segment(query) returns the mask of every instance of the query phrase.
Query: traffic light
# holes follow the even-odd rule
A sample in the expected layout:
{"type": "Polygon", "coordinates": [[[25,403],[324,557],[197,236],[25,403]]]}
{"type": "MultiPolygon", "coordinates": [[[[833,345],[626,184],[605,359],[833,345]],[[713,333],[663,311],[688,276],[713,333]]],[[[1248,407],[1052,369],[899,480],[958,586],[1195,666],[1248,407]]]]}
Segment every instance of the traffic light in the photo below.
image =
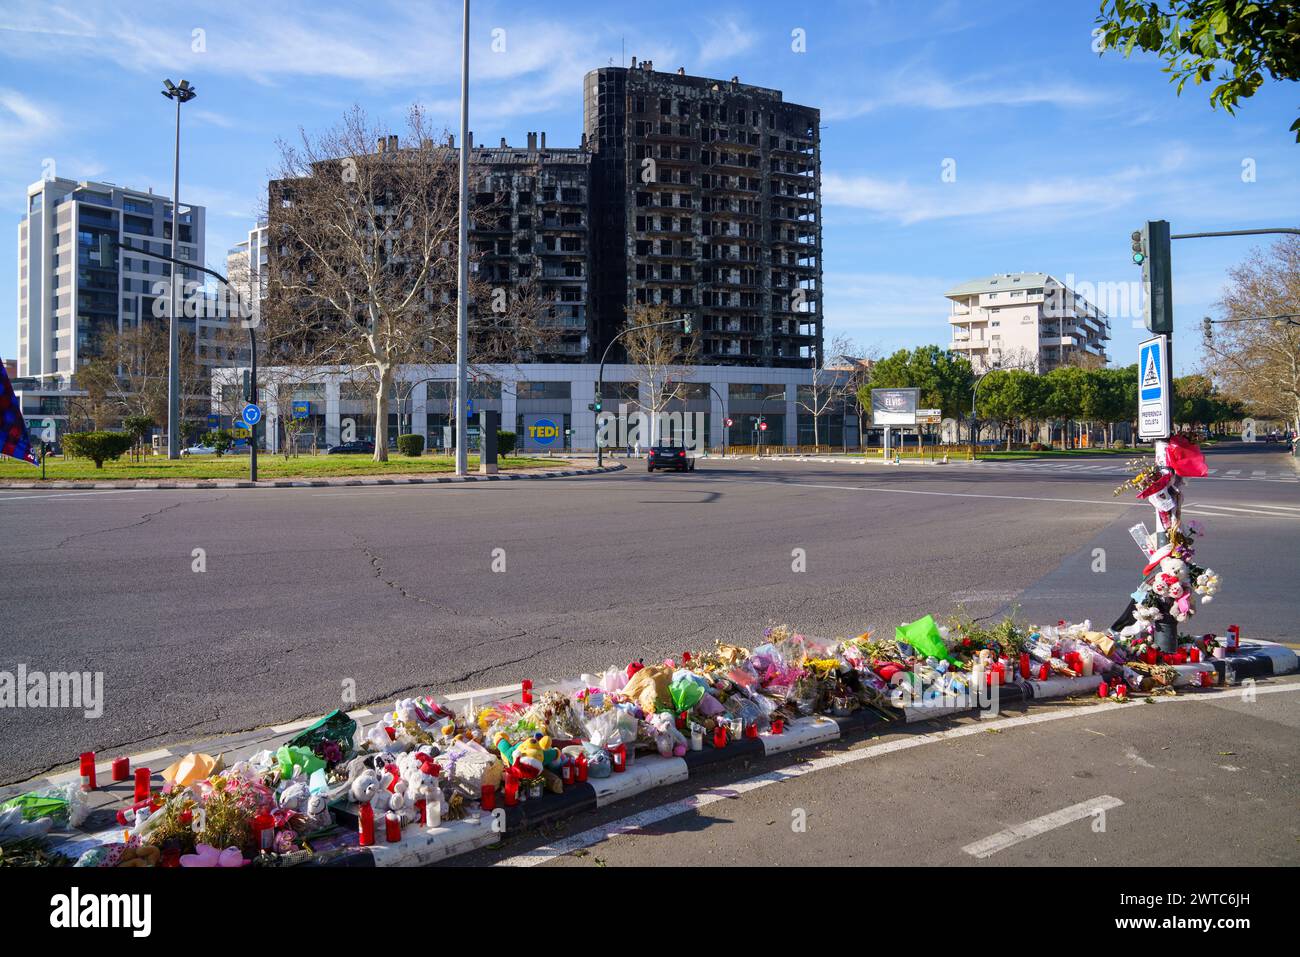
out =
{"type": "Polygon", "coordinates": [[[588,406],[589,410],[598,413],[602,411],[602,401],[600,397],[597,397],[594,402],[590,403],[588,406]]]}
{"type": "Polygon", "coordinates": [[[1167,221],[1146,221],[1142,228],[1132,233],[1133,262],[1141,266],[1144,289],[1144,324],[1149,331],[1156,334],[1173,334],[1172,282],[1170,244],[1170,227],[1167,221]]]}
{"type": "Polygon", "coordinates": [[[1202,323],[1202,331],[1204,340],[1207,345],[1211,345],[1213,338],[1212,319],[1208,316],[1203,318],[1202,323]]]}

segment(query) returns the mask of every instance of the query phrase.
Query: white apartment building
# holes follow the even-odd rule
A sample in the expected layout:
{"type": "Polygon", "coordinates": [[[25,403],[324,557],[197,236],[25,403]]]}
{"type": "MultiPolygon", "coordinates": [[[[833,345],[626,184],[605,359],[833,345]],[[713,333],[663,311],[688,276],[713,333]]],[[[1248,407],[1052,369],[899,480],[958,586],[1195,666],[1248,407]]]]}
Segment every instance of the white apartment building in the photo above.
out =
{"type": "Polygon", "coordinates": [[[1047,371],[1059,365],[1084,362],[1107,363],[1106,345],[1110,337],[1110,323],[1104,312],[1047,273],[1006,273],[964,283],[944,294],[951,302],[948,320],[951,330],[950,350],[968,356],[977,374],[994,367],[1047,371]]]}
{"type": "Polygon", "coordinates": [[[249,320],[255,325],[260,321],[258,315],[267,291],[267,223],[263,220],[248,232],[248,237],[227,250],[225,274],[232,292],[238,295],[238,303],[233,303],[221,288],[215,293],[223,301],[225,310],[218,315],[200,319],[200,358],[211,366],[225,366],[248,363],[247,344],[237,309],[247,308],[249,320]]]}
{"type": "MultiPolygon", "coordinates": [[[[79,363],[94,353],[103,334],[154,319],[155,285],[171,276],[170,263],[135,255],[118,246],[170,255],[172,218],[171,201],[166,197],[109,183],[52,178],[32,184],[27,191],[27,213],[18,225],[18,373],[50,388],[70,388],[79,363]]],[[[204,262],[205,208],[191,205],[180,214],[179,257],[200,264],[204,262]]],[[[202,273],[185,271],[184,281],[202,282],[202,273]]],[[[193,333],[194,319],[187,322],[193,333]]]]}

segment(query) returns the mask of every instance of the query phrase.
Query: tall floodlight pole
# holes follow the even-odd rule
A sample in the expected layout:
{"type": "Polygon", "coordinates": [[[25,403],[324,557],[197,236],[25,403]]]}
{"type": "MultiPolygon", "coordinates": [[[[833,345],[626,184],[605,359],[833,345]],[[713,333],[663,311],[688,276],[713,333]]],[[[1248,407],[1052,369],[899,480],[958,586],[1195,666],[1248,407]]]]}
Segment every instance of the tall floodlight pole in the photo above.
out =
{"type": "Polygon", "coordinates": [[[467,475],[467,451],[466,447],[468,386],[467,380],[468,318],[468,167],[469,162],[468,117],[469,59],[469,24],[470,0],[464,0],[463,7],[461,102],[460,125],[459,180],[458,286],[456,380],[455,475],[467,475]]]}
{"type": "MultiPolygon", "coordinates": [[[[178,277],[178,268],[172,264],[170,282],[168,385],[168,459],[180,458],[180,393],[179,370],[179,335],[178,318],[183,275],[178,277]]],[[[184,78],[178,86],[166,79],[161,94],[175,101],[176,109],[172,206],[171,257],[173,261],[179,260],[180,208],[179,199],[179,158],[181,105],[197,96],[195,88],[184,78]]]]}

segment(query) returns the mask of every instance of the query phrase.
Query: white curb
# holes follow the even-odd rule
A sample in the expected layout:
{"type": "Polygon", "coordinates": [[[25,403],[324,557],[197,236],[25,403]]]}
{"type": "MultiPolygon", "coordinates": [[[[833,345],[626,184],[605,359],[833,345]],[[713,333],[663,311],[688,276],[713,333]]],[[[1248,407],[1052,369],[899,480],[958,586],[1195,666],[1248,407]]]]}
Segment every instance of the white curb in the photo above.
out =
{"type": "Polygon", "coordinates": [[[382,836],[383,820],[376,820],[377,843],[368,848],[377,867],[405,866],[433,863],[496,843],[502,835],[492,829],[492,814],[480,814],[474,821],[468,817],[458,821],[448,821],[429,831],[415,823],[403,828],[401,841],[392,845],[378,840],[382,836]]]}
{"type": "Polygon", "coordinates": [[[798,718],[785,724],[782,735],[768,734],[760,735],[766,755],[770,756],[828,741],[838,739],[840,735],[839,725],[832,719],[815,716],[798,718]]]}
{"type": "Polygon", "coordinates": [[[665,758],[657,755],[636,758],[623,773],[613,773],[604,779],[589,779],[596,793],[596,804],[598,808],[626,799],[658,787],[688,780],[688,767],[684,759],[675,757],[665,758]]]}

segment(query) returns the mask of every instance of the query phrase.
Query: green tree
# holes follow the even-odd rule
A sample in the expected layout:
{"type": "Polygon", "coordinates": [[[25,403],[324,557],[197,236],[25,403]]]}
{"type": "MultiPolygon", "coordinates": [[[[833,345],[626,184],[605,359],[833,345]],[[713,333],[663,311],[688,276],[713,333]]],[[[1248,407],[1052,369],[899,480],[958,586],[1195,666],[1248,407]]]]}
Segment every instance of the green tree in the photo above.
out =
{"type": "Polygon", "coordinates": [[[214,429],[205,433],[203,437],[204,444],[214,448],[217,456],[221,457],[234,446],[234,435],[227,429],[214,429]]]}
{"type": "Polygon", "coordinates": [[[132,452],[137,456],[142,453],[142,447],[144,438],[156,424],[151,415],[128,415],[123,422],[124,429],[132,438],[132,452]]]}
{"type": "MultiPolygon", "coordinates": [[[[1180,95],[1189,79],[1197,85],[1218,81],[1209,96],[1211,106],[1233,114],[1240,100],[1248,98],[1264,83],[1265,73],[1274,80],[1300,80],[1300,0],[1127,0],[1102,0],[1096,22],[1102,51],[1119,49],[1128,58],[1136,48],[1157,54],[1180,95]]],[[[1290,126],[1300,143],[1300,117],[1290,126]]]]}
{"type": "Polygon", "coordinates": [[[66,434],[63,439],[64,450],[67,455],[93,460],[97,469],[101,469],[105,460],[116,460],[130,448],[134,441],[132,436],[125,432],[101,431],[86,432],[66,434]]]}
{"type": "Polygon", "coordinates": [[[920,388],[920,402],[923,407],[940,409],[944,415],[963,417],[968,413],[974,376],[969,360],[936,345],[926,345],[910,351],[903,349],[875,363],[872,369],[870,381],[859,387],[859,396],[864,408],[870,409],[870,389],[875,388],[920,388]]]}

